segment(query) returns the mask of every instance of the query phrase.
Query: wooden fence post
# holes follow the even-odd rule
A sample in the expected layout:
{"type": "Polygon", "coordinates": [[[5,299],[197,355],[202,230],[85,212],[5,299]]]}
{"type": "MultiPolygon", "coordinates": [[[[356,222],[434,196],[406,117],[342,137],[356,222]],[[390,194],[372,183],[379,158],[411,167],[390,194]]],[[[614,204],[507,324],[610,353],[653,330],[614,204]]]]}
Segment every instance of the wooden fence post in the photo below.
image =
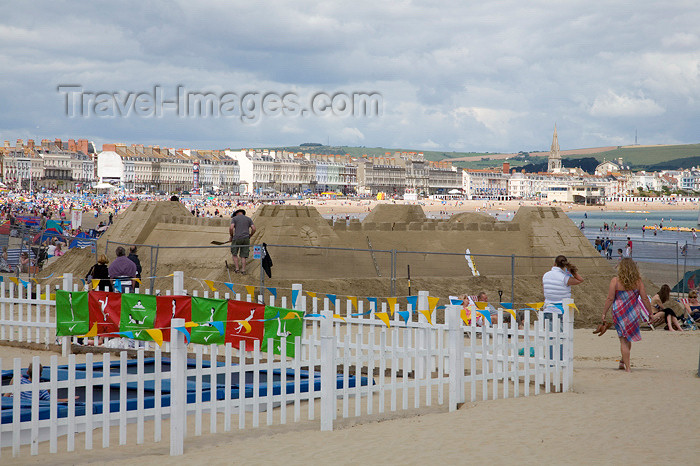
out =
{"type": "Polygon", "coordinates": [[[321,312],[322,316],[320,324],[321,336],[321,431],[332,431],[336,405],[336,366],[335,359],[337,342],[333,332],[333,312],[327,308],[321,312]]]}
{"type": "Polygon", "coordinates": [[[564,371],[562,391],[566,392],[572,389],[573,382],[573,365],[574,353],[573,349],[574,341],[574,334],[573,334],[575,315],[575,307],[573,307],[574,301],[570,299],[566,299],[563,304],[565,311],[563,315],[564,329],[564,358],[566,366],[564,371]]]}
{"type": "Polygon", "coordinates": [[[447,305],[445,311],[445,315],[448,327],[448,348],[449,370],[449,411],[456,411],[458,403],[464,402],[463,394],[463,390],[464,364],[464,337],[460,322],[460,315],[461,307],[454,305],[447,305]]]}
{"type": "MultiPolygon", "coordinates": [[[[417,312],[420,310],[428,310],[429,308],[428,300],[429,292],[427,291],[419,291],[418,296],[416,309],[412,309],[418,316],[418,322],[424,324],[423,328],[418,329],[416,333],[416,344],[419,352],[425,352],[430,344],[430,337],[427,318],[422,314],[417,312]]],[[[419,380],[426,378],[426,372],[431,372],[430,363],[426,357],[422,355],[416,358],[416,372],[415,377],[419,380]]]]}
{"type": "MultiPolygon", "coordinates": [[[[63,280],[62,289],[66,291],[73,292],[73,273],[64,273],[63,280]]],[[[71,354],[71,336],[64,336],[61,341],[62,345],[62,356],[65,357],[71,354]]],[[[91,287],[91,283],[89,286],[91,287]]]]}
{"type": "MultiPolygon", "coordinates": [[[[171,343],[170,347],[171,369],[170,375],[171,379],[170,430],[170,456],[179,456],[183,454],[184,450],[184,441],[186,425],[187,394],[186,389],[187,351],[187,347],[185,343],[184,336],[181,332],[174,330],[175,327],[184,327],[186,321],[181,318],[174,318],[171,322],[171,343]]],[[[182,277],[182,272],[175,272],[178,274],[182,277]]]]}
{"type": "Polygon", "coordinates": [[[304,312],[307,311],[303,307],[303,303],[302,296],[303,292],[302,288],[302,284],[292,284],[292,308],[296,310],[304,312]]]}

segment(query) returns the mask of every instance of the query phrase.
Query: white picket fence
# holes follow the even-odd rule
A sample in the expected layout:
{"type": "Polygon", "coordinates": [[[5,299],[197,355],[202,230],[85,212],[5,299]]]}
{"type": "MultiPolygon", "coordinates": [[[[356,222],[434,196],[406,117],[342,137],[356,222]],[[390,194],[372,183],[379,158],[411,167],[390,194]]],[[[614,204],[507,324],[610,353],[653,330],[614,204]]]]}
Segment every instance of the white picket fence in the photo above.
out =
{"type": "MultiPolygon", "coordinates": [[[[29,446],[31,455],[47,452],[55,453],[60,450],[92,449],[100,433],[104,449],[112,444],[143,443],[149,438],[160,443],[164,430],[169,429],[171,455],[182,454],[185,436],[221,431],[295,422],[320,421],[321,430],[331,430],[338,417],[351,418],[446,404],[451,412],[467,399],[471,401],[526,396],[570,389],[573,378],[573,320],[570,312],[547,322],[542,315],[532,323],[527,312],[523,328],[502,324],[503,310],[499,311],[498,326],[465,326],[460,317],[461,307],[451,306],[432,312],[432,324],[415,311],[406,323],[395,311],[389,327],[374,314],[354,316],[366,312],[361,301],[354,310],[351,302],[312,299],[308,303],[300,285],[293,285],[298,294],[295,308],[320,317],[307,317],[304,334],[295,341],[295,357],[287,357],[284,343],[281,356],[260,352],[260,341],[240,350],[225,346],[189,345],[195,357],[188,361],[184,336],[174,331],[171,344],[164,344],[167,356],[152,341],[137,350],[135,363],[123,350],[118,356],[85,354],[85,365],[79,365],[74,354],[69,354],[67,365],[61,368],[55,355],[43,374],[50,380],[19,386],[21,363],[17,358],[7,368],[0,358],[0,369],[11,369],[14,383],[2,387],[2,393],[12,393],[14,398],[3,398],[3,422],[0,426],[0,455],[10,448],[16,457],[29,446]],[[39,402],[38,395],[41,389],[50,389],[51,400],[39,402]],[[22,407],[20,392],[32,392],[31,403],[22,407]],[[145,358],[145,349],[154,349],[154,358],[145,358]],[[267,380],[269,373],[276,376],[271,386],[267,380]],[[60,404],[57,399],[65,396],[69,401],[60,404]],[[216,391],[209,383],[216,379],[216,391]],[[74,401],[77,393],[84,402],[74,401]]],[[[53,342],[55,337],[54,306],[47,289],[43,300],[39,293],[31,299],[31,289],[14,295],[0,285],[0,334],[4,339],[34,342],[53,342]]],[[[183,273],[175,272],[173,294],[182,294],[183,273]]],[[[428,292],[420,292],[417,309],[427,309],[428,292]]],[[[64,338],[64,353],[70,353],[69,338],[64,338]]],[[[64,289],[75,289],[69,278],[64,281],[64,289]]],[[[184,326],[182,319],[172,326],[184,326]]],[[[385,302],[379,311],[388,310],[385,302]]]]}

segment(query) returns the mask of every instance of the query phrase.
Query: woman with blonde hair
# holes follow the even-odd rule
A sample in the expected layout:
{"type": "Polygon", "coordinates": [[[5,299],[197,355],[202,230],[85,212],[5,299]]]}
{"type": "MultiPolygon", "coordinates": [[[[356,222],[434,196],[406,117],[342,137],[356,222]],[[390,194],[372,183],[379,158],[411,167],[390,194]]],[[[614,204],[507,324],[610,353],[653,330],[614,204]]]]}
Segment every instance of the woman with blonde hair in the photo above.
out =
{"type": "Polygon", "coordinates": [[[99,279],[98,290],[112,291],[112,284],[109,276],[108,267],[109,261],[105,254],[100,254],[96,264],[93,265],[86,275],[86,280],[91,288],[92,290],[92,280],[99,279]]]}
{"type": "Polygon", "coordinates": [[[639,314],[636,308],[640,297],[647,311],[651,314],[651,305],[647,295],[636,264],[631,258],[624,258],[619,263],[617,276],[612,279],[609,286],[609,292],[606,300],[602,317],[604,324],[608,312],[612,305],[612,313],[615,327],[620,340],[621,352],[621,359],[618,369],[630,372],[630,353],[632,341],[638,341],[642,339],[639,329],[639,314]]]}

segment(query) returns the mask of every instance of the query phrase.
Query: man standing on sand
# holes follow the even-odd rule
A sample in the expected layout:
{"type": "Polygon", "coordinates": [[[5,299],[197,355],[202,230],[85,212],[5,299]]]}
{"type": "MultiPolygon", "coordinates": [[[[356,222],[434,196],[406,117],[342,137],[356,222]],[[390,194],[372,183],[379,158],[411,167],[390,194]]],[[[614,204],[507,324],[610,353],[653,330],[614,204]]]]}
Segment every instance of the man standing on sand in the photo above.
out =
{"type": "Polygon", "coordinates": [[[246,262],[249,255],[250,236],[255,233],[256,229],[251,219],[245,215],[247,213],[242,209],[238,209],[233,213],[231,223],[229,230],[231,241],[231,250],[235,272],[245,274],[246,272],[246,262]],[[239,267],[239,256],[241,260],[239,267]]]}

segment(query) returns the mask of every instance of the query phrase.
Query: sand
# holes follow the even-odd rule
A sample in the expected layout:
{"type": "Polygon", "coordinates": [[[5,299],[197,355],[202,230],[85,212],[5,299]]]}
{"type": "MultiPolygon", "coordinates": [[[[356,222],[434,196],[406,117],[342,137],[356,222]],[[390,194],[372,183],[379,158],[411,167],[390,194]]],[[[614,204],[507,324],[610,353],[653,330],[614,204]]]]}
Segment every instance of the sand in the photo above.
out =
{"type": "MultiPolygon", "coordinates": [[[[89,463],[112,464],[203,464],[212,465],[245,464],[436,464],[452,464],[483,461],[496,464],[589,463],[622,464],[656,464],[663,463],[698,464],[697,432],[700,428],[697,367],[700,332],[676,334],[660,331],[643,333],[643,340],[632,346],[632,374],[617,370],[620,343],[613,331],[599,338],[584,328],[575,331],[574,385],[571,392],[493,401],[466,402],[457,412],[449,413],[444,406],[400,413],[401,417],[390,419],[391,415],[339,422],[334,432],[320,432],[318,421],[306,421],[295,424],[188,437],[185,444],[185,455],[177,458],[168,457],[167,422],[164,427],[164,441],[155,444],[147,437],[144,446],[132,442],[135,425],[129,425],[129,445],[102,449],[98,440],[94,451],[83,451],[80,434],[76,441],[78,452],[30,457],[26,448],[22,457],[12,460],[7,449],[3,451],[3,464],[78,464],[89,463]]],[[[3,347],[3,357],[20,356],[28,362],[30,354],[27,350],[3,347]]],[[[204,431],[208,431],[208,419],[203,419],[204,431]]],[[[43,362],[50,354],[41,352],[43,362]]]]}

